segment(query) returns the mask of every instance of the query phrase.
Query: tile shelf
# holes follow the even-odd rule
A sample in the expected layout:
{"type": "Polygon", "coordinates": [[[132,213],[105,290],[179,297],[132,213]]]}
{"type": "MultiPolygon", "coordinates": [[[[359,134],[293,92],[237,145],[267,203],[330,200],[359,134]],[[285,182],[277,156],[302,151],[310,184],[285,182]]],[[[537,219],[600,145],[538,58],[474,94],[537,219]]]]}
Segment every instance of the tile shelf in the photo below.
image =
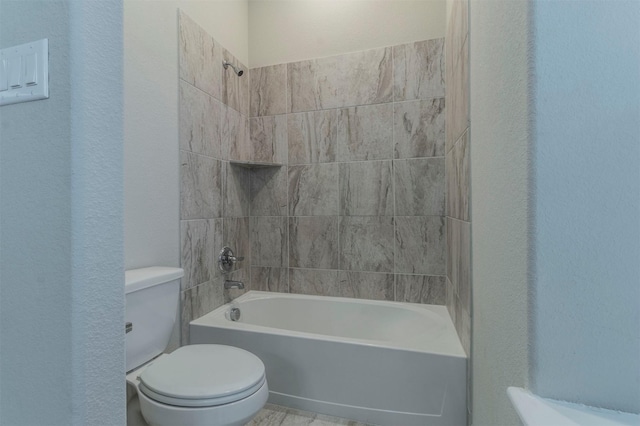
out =
{"type": "Polygon", "coordinates": [[[273,167],[280,167],[284,165],[281,163],[260,162],[252,161],[230,160],[230,164],[250,169],[260,168],[273,167]]]}

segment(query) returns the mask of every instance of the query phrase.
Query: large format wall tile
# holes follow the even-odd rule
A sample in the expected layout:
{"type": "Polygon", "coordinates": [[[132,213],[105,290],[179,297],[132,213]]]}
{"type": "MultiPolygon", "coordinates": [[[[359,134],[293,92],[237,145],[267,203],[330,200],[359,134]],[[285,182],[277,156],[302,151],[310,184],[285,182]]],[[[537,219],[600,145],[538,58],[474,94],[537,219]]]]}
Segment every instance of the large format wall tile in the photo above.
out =
{"type": "Polygon", "coordinates": [[[338,271],[338,293],[334,296],[345,297],[349,297],[363,299],[383,300],[394,301],[394,274],[365,272],[345,271],[338,271]]]}
{"type": "Polygon", "coordinates": [[[250,136],[253,153],[252,161],[274,163],[284,163],[287,159],[287,118],[283,115],[272,116],[253,118],[249,118],[250,126],[250,136]]]}
{"type": "Polygon", "coordinates": [[[287,208],[287,200],[288,196],[287,189],[287,167],[268,167],[251,170],[250,189],[251,216],[286,216],[288,211],[287,208]]]}
{"type": "Polygon", "coordinates": [[[393,124],[393,103],[349,108],[339,110],[338,127],[338,152],[340,161],[388,159],[393,158],[393,136],[392,132],[393,124]]]}
{"type": "Polygon", "coordinates": [[[181,292],[181,344],[186,345],[190,343],[189,322],[210,312],[225,303],[223,292],[223,279],[218,279],[204,283],[181,292]]]}
{"type": "Polygon", "coordinates": [[[445,148],[445,102],[443,98],[403,102],[394,104],[394,113],[393,134],[395,146],[395,158],[411,158],[444,156],[445,148]]]}
{"type": "Polygon", "coordinates": [[[332,296],[338,294],[338,270],[300,269],[290,268],[289,271],[289,288],[291,293],[328,296],[332,296]]]}
{"type": "Polygon", "coordinates": [[[337,130],[338,110],[326,110],[292,114],[288,114],[288,130],[289,164],[303,164],[332,162],[336,161],[337,145],[337,130]]]}
{"type": "Polygon", "coordinates": [[[288,293],[289,291],[288,281],[289,277],[289,268],[271,267],[251,267],[251,279],[250,290],[266,291],[288,293]]]}
{"type": "Polygon", "coordinates": [[[250,173],[248,169],[232,164],[228,162],[224,162],[225,181],[224,200],[224,217],[246,217],[250,215],[250,173]]]}
{"type": "Polygon", "coordinates": [[[222,217],[222,162],[218,160],[184,151],[180,151],[181,163],[180,175],[181,177],[180,194],[181,204],[181,219],[205,219],[222,217]]]}
{"type": "Polygon", "coordinates": [[[338,217],[289,217],[289,267],[334,269],[338,268],[338,217]]]}
{"type": "Polygon", "coordinates": [[[440,98],[445,96],[445,67],[443,51],[444,47],[444,38],[440,38],[401,45],[393,47],[394,69],[394,100],[399,101],[421,99],[440,98]]]}
{"type": "Polygon", "coordinates": [[[282,114],[286,113],[286,86],[287,82],[286,73],[287,64],[282,64],[271,66],[251,69],[249,74],[250,78],[250,116],[252,117],[282,114]]]}
{"type": "Polygon", "coordinates": [[[349,216],[392,216],[394,212],[393,184],[392,179],[392,160],[383,161],[369,161],[346,163],[341,163],[339,173],[340,195],[340,215],[349,216]]]}
{"type": "Polygon", "coordinates": [[[468,132],[466,132],[454,146],[452,150],[447,153],[446,162],[447,215],[457,219],[468,221],[470,220],[470,213],[469,209],[470,203],[469,147],[468,132]]]}
{"type": "Polygon", "coordinates": [[[382,48],[336,56],[287,64],[288,90],[288,112],[297,112],[327,109],[349,106],[384,103],[392,101],[392,61],[391,48],[382,48]]]}
{"type": "Polygon", "coordinates": [[[446,304],[446,276],[410,275],[402,275],[400,274],[396,276],[396,301],[401,302],[418,303],[440,305],[446,304]]]}
{"type": "Polygon", "coordinates": [[[227,106],[222,106],[224,116],[220,128],[224,157],[225,159],[245,161],[250,161],[252,156],[252,150],[249,137],[249,126],[248,119],[232,108],[227,106]]]}
{"type": "Polygon", "coordinates": [[[222,104],[204,92],[181,80],[179,87],[179,145],[180,149],[222,159],[223,153],[220,129],[220,124],[222,120],[222,104]]]}
{"type": "Polygon", "coordinates": [[[453,68],[449,73],[452,81],[448,82],[449,87],[446,97],[447,110],[446,117],[447,124],[446,141],[446,151],[448,152],[463,133],[469,125],[469,70],[468,47],[468,41],[465,41],[458,58],[454,63],[453,68]]]}
{"type": "Polygon", "coordinates": [[[430,275],[444,275],[446,271],[446,245],[445,222],[444,218],[436,216],[428,216],[424,217],[396,217],[396,240],[395,273],[410,273],[430,275]]]}
{"type": "Polygon", "coordinates": [[[265,266],[288,267],[288,240],[287,236],[288,228],[288,221],[286,217],[274,216],[268,216],[266,217],[252,217],[250,225],[251,229],[251,250],[252,266],[265,266]]]}
{"type": "Polygon", "coordinates": [[[222,47],[184,12],[180,11],[179,16],[179,74],[181,79],[202,90],[217,99],[221,100],[221,77],[222,47]]]}
{"type": "Polygon", "coordinates": [[[217,258],[217,250],[222,247],[222,219],[214,219],[210,220],[195,220],[181,221],[180,227],[181,243],[181,266],[184,270],[184,276],[180,283],[183,290],[196,286],[211,280],[220,278],[221,274],[215,262],[217,258]]]}
{"type": "Polygon", "coordinates": [[[243,64],[228,51],[222,48],[222,60],[229,62],[244,71],[243,76],[237,76],[230,66],[225,70],[221,62],[219,65],[213,64],[214,67],[219,67],[222,76],[221,80],[222,102],[232,108],[239,112],[246,117],[249,115],[249,86],[248,71],[247,67],[243,64]]]}
{"type": "Polygon", "coordinates": [[[445,163],[444,158],[423,158],[407,160],[394,160],[394,173],[396,197],[396,215],[403,216],[443,215],[445,211],[445,163]]]}
{"type": "Polygon", "coordinates": [[[340,218],[340,269],[360,271],[393,272],[394,250],[394,222],[392,217],[384,217],[366,216],[362,217],[352,216],[340,218]]]}
{"type": "Polygon", "coordinates": [[[290,166],[288,170],[289,213],[290,216],[307,216],[338,215],[338,164],[313,164],[312,165],[290,166]]]}

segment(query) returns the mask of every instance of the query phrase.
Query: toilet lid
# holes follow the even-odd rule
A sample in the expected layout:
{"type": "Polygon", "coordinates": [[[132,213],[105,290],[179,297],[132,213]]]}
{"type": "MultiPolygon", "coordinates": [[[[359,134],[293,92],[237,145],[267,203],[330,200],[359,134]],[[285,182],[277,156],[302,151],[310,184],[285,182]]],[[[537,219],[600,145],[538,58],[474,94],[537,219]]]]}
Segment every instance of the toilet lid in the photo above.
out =
{"type": "Polygon", "coordinates": [[[143,370],[139,377],[140,382],[139,389],[150,398],[163,403],[180,406],[192,406],[196,407],[220,405],[236,401],[255,393],[265,382],[265,366],[258,357],[243,349],[221,345],[206,344],[183,346],[169,355],[161,357],[143,370]]]}

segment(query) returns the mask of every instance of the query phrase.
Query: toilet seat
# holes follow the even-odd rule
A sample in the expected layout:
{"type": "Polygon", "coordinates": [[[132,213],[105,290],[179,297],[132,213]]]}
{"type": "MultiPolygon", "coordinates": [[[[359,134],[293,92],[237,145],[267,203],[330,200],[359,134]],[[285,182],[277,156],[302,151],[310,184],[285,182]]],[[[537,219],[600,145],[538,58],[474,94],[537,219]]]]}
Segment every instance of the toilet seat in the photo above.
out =
{"type": "Polygon", "coordinates": [[[139,377],[139,389],[144,395],[157,402],[179,407],[212,407],[232,403],[250,396],[259,390],[266,382],[264,365],[259,358],[243,349],[221,345],[206,344],[183,346],[170,354],[159,358],[143,370],[139,377]]]}

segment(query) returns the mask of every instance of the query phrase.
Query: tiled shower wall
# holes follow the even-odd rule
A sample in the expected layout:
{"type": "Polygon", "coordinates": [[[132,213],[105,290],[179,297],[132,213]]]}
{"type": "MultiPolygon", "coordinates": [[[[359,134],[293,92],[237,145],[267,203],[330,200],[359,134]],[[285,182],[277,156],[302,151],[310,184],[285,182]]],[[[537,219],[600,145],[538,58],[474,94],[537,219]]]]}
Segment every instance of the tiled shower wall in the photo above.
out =
{"type": "MultiPolygon", "coordinates": [[[[471,361],[471,297],[472,293],[471,270],[471,247],[470,174],[469,151],[470,147],[469,96],[469,57],[468,0],[452,0],[451,13],[447,27],[446,42],[447,113],[446,118],[446,151],[447,219],[447,299],[446,303],[464,348],[471,361]]],[[[470,388],[471,362],[467,369],[468,380],[467,405],[470,415],[472,406],[470,388]]]]}
{"type": "Polygon", "coordinates": [[[445,142],[444,38],[325,58],[258,68],[250,70],[250,137],[253,161],[280,162],[284,166],[255,169],[250,172],[251,288],[285,292],[441,304],[446,303],[445,142]]]}
{"type": "Polygon", "coordinates": [[[230,164],[229,160],[245,155],[248,136],[248,77],[237,77],[230,68],[224,71],[222,64],[224,59],[246,70],[245,66],[185,14],[179,12],[179,109],[181,265],[185,271],[181,292],[181,343],[189,343],[188,323],[221,305],[234,295],[222,289],[225,277],[216,264],[218,252],[225,245],[232,247],[235,253],[246,257],[227,278],[248,281],[251,260],[249,242],[249,170],[230,164]]]}

